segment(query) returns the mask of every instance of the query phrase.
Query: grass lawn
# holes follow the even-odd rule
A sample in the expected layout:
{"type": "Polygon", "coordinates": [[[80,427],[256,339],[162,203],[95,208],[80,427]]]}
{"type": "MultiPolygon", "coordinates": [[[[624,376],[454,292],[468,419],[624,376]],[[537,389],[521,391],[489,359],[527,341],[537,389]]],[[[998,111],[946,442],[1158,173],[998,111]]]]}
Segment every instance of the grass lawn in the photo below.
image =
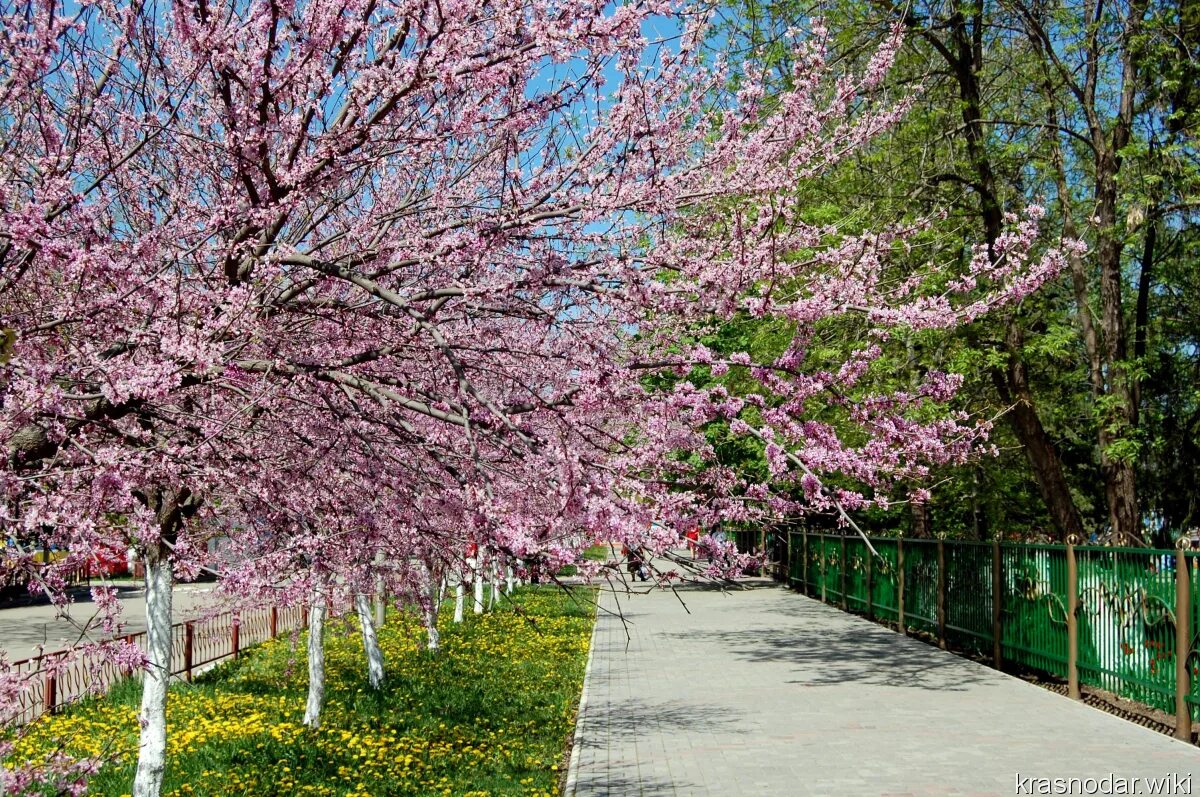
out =
{"type": "MultiPolygon", "coordinates": [[[[591,546],[584,551],[583,557],[588,560],[605,562],[610,556],[612,552],[608,544],[591,546]]],[[[577,567],[574,565],[567,565],[556,574],[559,577],[565,577],[577,575],[577,567]]]]}
{"type": "MultiPolygon", "coordinates": [[[[164,792],[169,795],[471,795],[557,795],[563,756],[579,698],[593,619],[592,591],[579,590],[578,602],[554,587],[518,589],[511,604],[455,626],[448,611],[442,613],[442,651],[433,657],[421,649],[424,633],[412,618],[392,612],[380,636],[390,680],[380,693],[368,687],[360,636],[356,624],[333,623],[326,636],[327,700],[321,728],[314,732],[301,725],[307,684],[304,639],[279,638],[251,650],[241,660],[223,665],[192,684],[173,687],[168,712],[168,768],[164,792]]],[[[19,744],[14,758],[63,746],[69,753],[101,755],[113,759],[93,780],[91,794],[121,795],[129,792],[136,755],[136,713],[140,685],[128,682],[103,699],[39,721],[19,744]]]]}

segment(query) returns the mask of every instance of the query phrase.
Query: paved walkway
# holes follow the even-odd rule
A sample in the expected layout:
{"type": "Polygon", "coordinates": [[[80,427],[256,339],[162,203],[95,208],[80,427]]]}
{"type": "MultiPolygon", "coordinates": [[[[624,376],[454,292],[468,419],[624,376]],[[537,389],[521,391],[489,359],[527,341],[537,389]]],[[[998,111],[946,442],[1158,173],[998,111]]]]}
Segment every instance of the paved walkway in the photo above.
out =
{"type": "MultiPolygon", "coordinates": [[[[60,611],[57,607],[44,603],[0,609],[0,652],[5,653],[10,662],[37,655],[40,647],[48,652],[81,643],[80,628],[95,620],[96,611],[87,588],[72,589],[72,602],[66,609],[67,617],[60,616],[60,611]]],[[[212,584],[185,584],[175,586],[173,596],[174,622],[201,615],[212,604],[214,597],[212,584]]],[[[119,601],[122,606],[123,633],[137,633],[145,630],[144,590],[123,584],[118,590],[119,601]]],[[[95,628],[91,635],[93,639],[104,637],[95,628]]]]}
{"type": "Polygon", "coordinates": [[[1189,790],[1129,793],[1200,794],[1200,750],[761,581],[753,589],[731,593],[694,589],[679,592],[690,614],[672,592],[604,596],[601,609],[619,610],[625,619],[602,613],[595,634],[574,759],[568,777],[567,797],[799,795],[1009,795],[1025,793],[1111,793],[1102,791],[1038,792],[1033,781],[1018,785],[1017,778],[1100,778],[1111,773],[1125,778],[1197,775],[1189,790]]]}

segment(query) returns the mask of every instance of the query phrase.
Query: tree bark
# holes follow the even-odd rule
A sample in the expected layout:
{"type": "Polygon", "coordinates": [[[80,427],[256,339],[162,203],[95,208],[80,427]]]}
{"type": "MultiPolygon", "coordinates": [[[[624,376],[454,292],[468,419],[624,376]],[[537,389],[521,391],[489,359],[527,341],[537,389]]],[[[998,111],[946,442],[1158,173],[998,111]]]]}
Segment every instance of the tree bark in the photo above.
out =
{"type": "MultiPolygon", "coordinates": [[[[1112,529],[1119,535],[1141,540],[1141,523],[1137,505],[1136,478],[1132,459],[1127,451],[1113,451],[1117,445],[1132,438],[1136,431],[1137,413],[1131,376],[1127,366],[1127,340],[1122,302],[1125,285],[1121,264],[1124,239],[1117,218],[1119,192],[1118,177],[1122,162],[1122,151],[1131,139],[1137,78],[1137,65],[1133,54],[1134,40],[1139,33],[1146,3],[1138,1],[1130,4],[1126,17],[1121,56],[1122,67],[1120,100],[1109,140],[1105,142],[1102,128],[1095,122],[1091,123],[1095,146],[1097,245],[1096,257],[1099,271],[1103,349],[1108,378],[1108,392],[1115,400],[1106,405],[1100,428],[1101,469],[1105,479],[1105,489],[1112,529]]],[[[1089,110],[1091,120],[1099,117],[1089,110]]]]}
{"type": "Polygon", "coordinates": [[[427,649],[432,652],[438,651],[440,647],[440,635],[438,627],[442,594],[442,581],[431,572],[428,572],[427,599],[424,608],[424,624],[427,634],[427,649]]]}
{"type": "Polygon", "coordinates": [[[1063,540],[1072,535],[1083,537],[1082,519],[1072,497],[1056,447],[1047,433],[1034,407],[1024,361],[1022,356],[1023,340],[1020,328],[1015,322],[1009,321],[1006,334],[1006,346],[1009,356],[1005,371],[993,371],[993,381],[1003,401],[1011,406],[1009,416],[1033,469],[1037,486],[1053,522],[1063,540]]]}
{"type": "Polygon", "coordinates": [[[453,619],[455,623],[462,623],[464,618],[465,590],[465,585],[461,573],[459,573],[455,585],[455,600],[454,617],[453,619]]]}
{"type": "Polygon", "coordinates": [[[383,556],[381,552],[375,556],[375,563],[377,567],[377,571],[375,579],[375,625],[376,629],[381,629],[385,623],[386,619],[386,610],[387,596],[385,590],[385,583],[382,572],[383,556]]]}
{"type": "Polygon", "coordinates": [[[325,696],[324,636],[326,609],[326,596],[323,587],[318,585],[314,591],[312,605],[309,611],[309,625],[307,645],[307,656],[309,684],[303,725],[315,729],[320,727],[320,718],[325,696]]]}
{"type": "Polygon", "coordinates": [[[474,603],[473,608],[474,614],[478,615],[484,613],[484,587],[482,567],[479,559],[473,559],[470,561],[473,578],[473,591],[474,603]]]}
{"type": "Polygon", "coordinates": [[[495,608],[500,590],[499,579],[499,565],[493,561],[491,566],[490,579],[490,594],[488,606],[489,611],[495,608]]]}
{"type": "Polygon", "coordinates": [[[368,677],[370,686],[377,690],[383,687],[385,679],[385,669],[384,658],[378,640],[369,601],[365,593],[357,593],[355,597],[356,609],[359,617],[364,648],[368,669],[368,677]]]}
{"type": "Polygon", "coordinates": [[[139,713],[139,755],[132,791],[133,797],[156,797],[160,794],[165,770],[166,738],[166,710],[172,662],[172,633],[173,565],[170,559],[171,548],[185,519],[198,509],[200,502],[187,488],[157,488],[139,494],[139,498],[155,513],[159,530],[159,540],[147,547],[144,553],[145,567],[148,668],[144,676],[141,706],[139,713]]]}
{"type": "Polygon", "coordinates": [[[920,539],[926,539],[932,537],[931,522],[931,513],[928,503],[918,503],[912,502],[910,505],[910,515],[912,522],[912,537],[920,539]]]}
{"type": "Polygon", "coordinates": [[[171,666],[173,569],[165,545],[160,543],[150,547],[145,556],[146,618],[149,665],[144,675],[139,721],[140,729],[138,763],[132,790],[133,797],[157,797],[161,792],[165,768],[166,742],[166,715],[167,697],[171,666]]]}
{"type": "MultiPolygon", "coordinates": [[[[1142,541],[1132,451],[1119,445],[1134,438],[1138,419],[1138,391],[1127,365],[1127,337],[1122,300],[1125,284],[1121,263],[1125,232],[1117,217],[1120,194],[1118,179],[1122,163],[1122,152],[1131,139],[1139,83],[1136,54],[1147,0],[1132,0],[1124,11],[1123,30],[1117,51],[1122,70],[1115,86],[1120,91],[1109,130],[1104,123],[1113,107],[1111,99],[1097,99],[1096,86],[1113,78],[1105,72],[1101,50],[1114,44],[1098,35],[1090,36],[1084,52],[1083,85],[1069,85],[1079,105],[1075,111],[1063,111],[1062,118],[1080,117],[1085,120],[1093,154],[1094,194],[1090,215],[1096,239],[1094,250],[1099,286],[1098,330],[1091,323],[1087,286],[1078,257],[1070,265],[1089,355],[1089,372],[1095,398],[1102,402],[1098,434],[1099,453],[1112,532],[1120,536],[1142,541]]],[[[1064,74],[1049,67],[1056,59],[1052,37],[1033,12],[1026,8],[1023,14],[1028,35],[1046,63],[1046,73],[1062,80],[1064,74]]],[[[1061,147],[1056,137],[1050,146],[1065,221],[1064,234],[1074,233],[1061,147]]],[[[1048,76],[1044,86],[1051,125],[1057,124],[1059,99],[1048,76]]],[[[1100,28],[1102,5],[1085,6],[1085,26],[1100,28]]]]}

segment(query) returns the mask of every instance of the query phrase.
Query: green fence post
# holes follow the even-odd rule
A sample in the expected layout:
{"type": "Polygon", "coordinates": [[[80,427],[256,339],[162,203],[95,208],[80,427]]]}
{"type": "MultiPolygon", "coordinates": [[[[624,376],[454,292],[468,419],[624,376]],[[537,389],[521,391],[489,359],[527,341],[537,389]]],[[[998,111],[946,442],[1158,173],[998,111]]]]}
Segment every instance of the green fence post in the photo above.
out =
{"type": "Polygon", "coordinates": [[[939,647],[943,649],[947,648],[946,635],[946,596],[947,584],[944,542],[940,537],[937,541],[937,593],[936,604],[938,639],[939,647]]]}
{"type": "Polygon", "coordinates": [[[820,536],[820,576],[821,580],[820,589],[821,600],[827,603],[827,575],[825,536],[823,532],[820,536]]]}
{"type": "Polygon", "coordinates": [[[1003,582],[1001,549],[999,539],[992,542],[992,604],[993,666],[998,669],[1002,669],[1002,631],[1003,582]]]}
{"type": "Polygon", "coordinates": [[[1181,536],[1177,543],[1176,566],[1175,647],[1175,672],[1176,676],[1175,693],[1176,725],[1174,734],[1177,739],[1191,742],[1191,718],[1187,700],[1191,687],[1191,682],[1188,663],[1191,644],[1191,593],[1189,571],[1186,554],[1191,541],[1185,536],[1181,536]]]}
{"type": "Polygon", "coordinates": [[[897,591],[898,619],[899,629],[901,633],[907,633],[905,619],[905,597],[904,593],[905,577],[905,565],[904,558],[903,537],[897,539],[897,591]]]}
{"type": "Polygon", "coordinates": [[[866,555],[866,617],[870,620],[874,620],[873,601],[873,556],[868,548],[866,555]]]}
{"type": "Polygon", "coordinates": [[[839,551],[840,567],[840,608],[844,611],[848,611],[847,586],[847,576],[848,566],[846,550],[846,537],[844,533],[840,537],[840,547],[839,551]]]}
{"type": "Polygon", "coordinates": [[[801,576],[802,592],[806,597],[811,597],[812,593],[808,577],[810,561],[809,546],[809,536],[807,532],[807,527],[802,527],[802,558],[801,576]]]}
{"type": "Polygon", "coordinates": [[[1080,693],[1078,671],[1078,623],[1077,619],[1078,599],[1078,573],[1074,547],[1074,535],[1070,535],[1067,540],[1066,548],[1067,570],[1067,590],[1068,594],[1067,613],[1068,647],[1068,696],[1074,699],[1080,699],[1080,693]]]}
{"type": "Polygon", "coordinates": [[[764,524],[760,529],[760,550],[764,558],[764,566],[760,568],[760,575],[764,577],[767,576],[767,565],[770,560],[770,554],[768,553],[767,542],[767,532],[766,527],[764,524]]]}
{"type": "Polygon", "coordinates": [[[793,563],[792,546],[793,531],[789,528],[787,531],[786,542],[786,563],[784,571],[784,579],[785,583],[788,587],[792,587],[792,580],[791,575],[793,563]]]}

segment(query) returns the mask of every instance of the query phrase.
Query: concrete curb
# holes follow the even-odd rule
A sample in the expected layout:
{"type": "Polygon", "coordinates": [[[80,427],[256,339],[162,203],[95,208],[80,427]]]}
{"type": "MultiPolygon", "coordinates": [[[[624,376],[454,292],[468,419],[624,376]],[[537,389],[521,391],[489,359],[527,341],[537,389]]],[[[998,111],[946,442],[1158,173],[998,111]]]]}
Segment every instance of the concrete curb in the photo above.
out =
{"type": "MultiPolygon", "coordinates": [[[[564,797],[575,797],[581,762],[581,738],[586,712],[591,674],[595,650],[595,638],[601,616],[598,599],[596,617],[589,642],[589,651],[586,664],[580,700],[576,716],[576,721],[572,739],[572,747],[567,776],[563,793],[564,797]]],[[[603,593],[599,593],[598,598],[603,600],[603,593]]]]}

